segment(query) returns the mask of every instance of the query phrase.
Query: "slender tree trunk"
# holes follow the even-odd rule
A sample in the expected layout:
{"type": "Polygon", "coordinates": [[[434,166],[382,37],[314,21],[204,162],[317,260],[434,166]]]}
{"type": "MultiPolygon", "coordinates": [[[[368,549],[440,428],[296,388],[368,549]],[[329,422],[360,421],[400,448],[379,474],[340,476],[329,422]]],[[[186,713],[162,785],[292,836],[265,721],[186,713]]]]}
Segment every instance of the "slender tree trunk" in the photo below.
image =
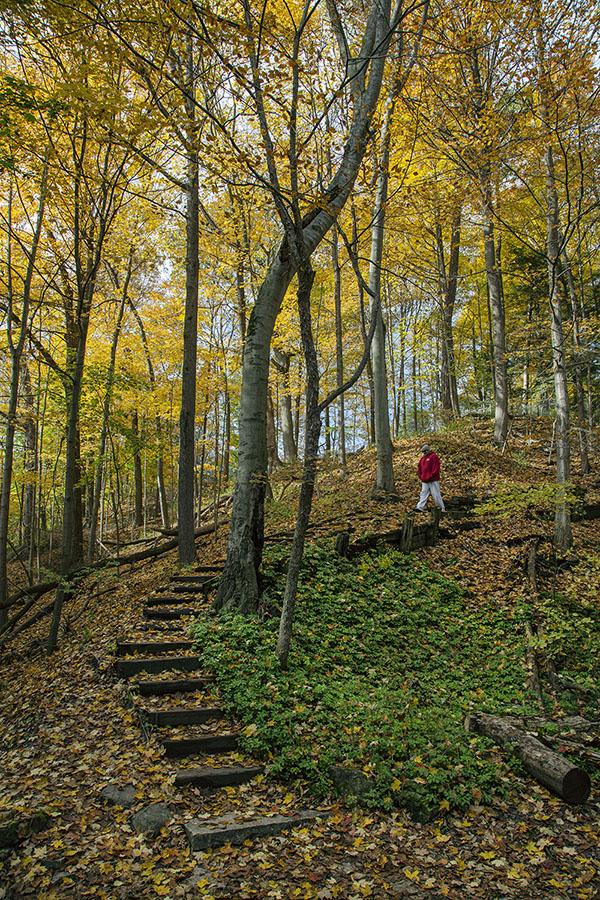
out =
{"type": "Polygon", "coordinates": [[[538,21],[536,31],[536,42],[538,54],[538,74],[541,117],[548,142],[545,155],[547,214],[547,255],[551,341],[552,351],[556,417],[556,467],[558,490],[555,511],[554,543],[559,549],[566,550],[572,545],[571,515],[564,488],[570,480],[570,416],[565,347],[561,305],[558,281],[558,269],[560,262],[560,230],[558,198],[552,145],[550,141],[549,104],[549,85],[545,62],[545,50],[538,6],[538,21]]]}
{"type": "MultiPolygon", "coordinates": [[[[375,393],[373,367],[370,357],[367,366],[367,376],[369,391],[369,403],[367,419],[367,439],[369,444],[375,444],[376,438],[375,407],[375,393]]],[[[367,338],[366,315],[362,281],[358,281],[358,291],[360,322],[361,331],[364,345],[366,346],[367,338]]],[[[357,233],[356,213],[353,206],[352,211],[353,246],[356,246],[358,238],[357,233]]]]}
{"type": "Polygon", "coordinates": [[[492,336],[495,413],[494,442],[497,446],[503,446],[508,432],[508,383],[506,353],[505,320],[504,298],[501,273],[495,245],[495,226],[493,214],[492,191],[488,170],[481,173],[484,223],[483,228],[484,251],[492,336]]]}
{"type": "Polygon", "coordinates": [[[25,407],[24,428],[24,475],[25,479],[23,505],[23,546],[24,554],[29,560],[28,566],[30,572],[35,542],[36,496],[36,480],[38,465],[38,440],[37,417],[29,369],[27,362],[23,362],[21,367],[23,391],[23,398],[25,407]]]}
{"type": "Polygon", "coordinates": [[[103,474],[105,467],[106,447],[109,421],[112,399],[118,342],[120,336],[132,267],[132,255],[130,251],[128,267],[122,290],[122,295],[118,310],[112,341],[108,368],[107,372],[100,438],[96,462],[96,470],[92,504],[90,516],[90,527],[88,551],[88,560],[93,561],[96,555],[96,537],[98,513],[99,508],[103,474]]]}
{"type": "Polygon", "coordinates": [[[180,568],[195,563],[194,479],[197,339],[199,253],[199,214],[198,155],[196,147],[194,68],[193,42],[190,37],[188,51],[188,74],[186,103],[190,124],[188,139],[190,144],[187,155],[186,224],[186,290],[183,347],[182,394],[179,430],[178,517],[178,559],[180,568]]]}
{"type": "Polygon", "coordinates": [[[144,523],[144,479],[140,451],[141,443],[138,414],[137,409],[133,411],[132,420],[133,451],[134,473],[134,510],[133,523],[135,528],[141,528],[144,523]]]}
{"type": "MultiPolygon", "coordinates": [[[[12,288],[12,265],[10,236],[7,264],[9,291],[9,313],[7,319],[7,325],[11,358],[11,375],[9,401],[6,413],[6,424],[2,481],[0,492],[0,628],[7,623],[8,584],[7,571],[7,554],[9,534],[9,517],[12,482],[14,443],[21,363],[29,322],[29,313],[31,298],[31,289],[42,228],[47,190],[48,166],[46,161],[42,174],[36,222],[28,255],[27,266],[22,294],[21,323],[16,343],[13,343],[12,330],[12,318],[14,299],[12,288]]],[[[9,197],[9,228],[12,228],[11,211],[9,197]]]]}
{"type": "MultiPolygon", "coordinates": [[[[335,225],[332,230],[332,264],[334,275],[335,338],[336,356],[336,385],[339,389],[344,382],[343,337],[341,299],[341,270],[339,262],[338,243],[338,232],[335,225]]],[[[344,394],[340,393],[337,404],[337,455],[340,464],[345,471],[346,465],[345,411],[345,401],[344,394]]]]}
{"type": "Polygon", "coordinates": [[[300,568],[303,556],[306,532],[308,526],[317,471],[317,462],[321,420],[319,409],[319,373],[317,356],[312,334],[310,307],[310,296],[315,274],[308,257],[298,272],[298,306],[300,317],[302,341],[306,365],[306,411],[305,446],[303,473],[298,510],[287,573],[286,584],[276,653],[282,668],[286,669],[291,643],[295,604],[300,568]]]}
{"type": "Polygon", "coordinates": [[[573,333],[573,361],[578,430],[581,466],[581,472],[584,476],[590,472],[586,424],[585,397],[583,374],[583,349],[581,344],[579,324],[577,292],[571,266],[562,235],[559,236],[562,247],[561,255],[570,304],[573,333]]]}
{"type": "MultiPolygon", "coordinates": [[[[81,521],[81,510],[77,503],[79,468],[79,411],[91,302],[93,294],[93,278],[83,302],[81,315],[79,319],[79,343],[72,373],[66,441],[66,454],[63,511],[63,527],[60,572],[63,579],[69,576],[73,568],[80,560],[77,534],[78,525],[81,521]]],[[[58,632],[63,604],[68,594],[68,589],[63,581],[57,591],[47,647],[49,655],[57,648],[58,632]]]]}
{"type": "Polygon", "coordinates": [[[444,411],[451,412],[456,416],[460,416],[454,353],[453,318],[457,285],[460,249],[461,210],[459,207],[452,219],[451,228],[451,242],[448,269],[446,269],[442,229],[439,220],[436,224],[436,239],[441,317],[441,404],[444,411]]]}
{"type": "Polygon", "coordinates": [[[170,528],[170,521],[164,471],[163,438],[162,423],[158,408],[155,374],[146,333],[142,320],[134,304],[130,300],[130,308],[138,325],[145,355],[153,401],[155,409],[156,455],[156,473],[158,504],[162,527],[170,528]]]}

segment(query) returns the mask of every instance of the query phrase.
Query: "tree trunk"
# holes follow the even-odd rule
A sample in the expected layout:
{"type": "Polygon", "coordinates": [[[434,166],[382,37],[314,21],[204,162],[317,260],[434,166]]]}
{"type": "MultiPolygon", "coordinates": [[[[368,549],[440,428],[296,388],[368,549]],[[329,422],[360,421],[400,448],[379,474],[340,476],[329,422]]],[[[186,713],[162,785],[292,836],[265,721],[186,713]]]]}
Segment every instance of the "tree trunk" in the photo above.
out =
{"type": "Polygon", "coordinates": [[[105,469],[106,447],[110,412],[112,399],[118,342],[120,336],[127,295],[132,268],[132,254],[130,250],[127,273],[123,284],[121,300],[119,305],[111,347],[108,369],[107,370],[100,439],[96,461],[96,471],[92,505],[90,516],[90,527],[88,551],[88,560],[92,562],[96,554],[96,537],[98,513],[102,486],[103,473],[105,469]]]}
{"type": "Polygon", "coordinates": [[[162,527],[167,529],[170,525],[170,521],[164,474],[163,439],[162,423],[156,398],[156,379],[146,333],[142,320],[134,304],[130,300],[130,308],[138,325],[144,351],[149,377],[151,392],[155,409],[156,455],[156,473],[158,504],[162,527]]]}
{"type": "Polygon", "coordinates": [[[436,222],[436,240],[438,267],[439,295],[441,311],[441,404],[444,411],[460,416],[455,365],[453,331],[453,318],[457,284],[460,252],[461,209],[459,207],[452,219],[451,228],[451,240],[448,270],[446,269],[442,229],[440,221],[436,222]]]}
{"type": "Polygon", "coordinates": [[[371,314],[376,303],[378,317],[372,349],[375,413],[375,429],[377,460],[377,468],[374,492],[396,493],[392,458],[393,448],[390,433],[385,341],[385,332],[381,301],[381,269],[383,254],[385,215],[385,205],[387,200],[390,133],[393,106],[385,121],[384,126],[374,209],[371,228],[371,250],[369,270],[369,283],[371,314]]]}
{"type": "MultiPolygon", "coordinates": [[[[332,264],[334,275],[334,300],[335,322],[336,370],[336,385],[339,389],[344,382],[343,339],[341,300],[341,270],[339,262],[338,245],[338,232],[335,225],[332,230],[332,264]]],[[[345,411],[345,401],[344,394],[340,393],[337,405],[337,455],[340,464],[345,471],[346,465],[345,411]]]]}
{"type": "Polygon", "coordinates": [[[23,391],[23,398],[26,411],[24,425],[24,473],[25,477],[23,507],[23,557],[28,559],[28,567],[31,574],[35,540],[36,480],[38,465],[38,449],[37,418],[29,370],[27,362],[23,362],[21,367],[23,391]]]}
{"type": "MultiPolygon", "coordinates": [[[[387,54],[394,28],[390,28],[390,0],[383,0],[372,6],[365,32],[363,47],[369,58],[360,61],[346,59],[351,74],[349,84],[353,106],[353,116],[347,141],[336,173],[330,184],[304,216],[300,214],[297,199],[293,201],[292,220],[282,203],[276,177],[272,170],[275,161],[270,158],[273,197],[286,234],[260,288],[249,322],[242,364],[242,385],[239,426],[239,464],[233,503],[227,560],[215,604],[217,608],[236,606],[247,611],[257,609],[259,595],[258,570],[261,561],[264,536],[264,497],[266,482],[266,406],[271,340],[274,324],[286,291],[301,262],[296,253],[291,259],[290,239],[303,246],[303,262],[310,258],[329,230],[351,193],[363,159],[380,92],[387,54]],[[371,55],[369,47],[377,47],[377,52],[371,55]]],[[[339,22],[332,21],[336,36],[340,38],[339,22]]],[[[264,121],[262,121],[263,137],[266,142],[264,121]]],[[[347,54],[347,43],[342,51],[347,54]]]]}
{"type": "Polygon", "coordinates": [[[503,446],[508,432],[508,379],[507,374],[504,300],[501,271],[496,251],[492,196],[492,190],[489,171],[486,169],[480,173],[482,182],[484,223],[483,228],[484,252],[493,346],[493,365],[495,412],[494,443],[498,446],[503,446]]]}
{"type": "Polygon", "coordinates": [[[194,490],[195,433],[198,294],[199,260],[199,216],[198,153],[196,147],[194,85],[194,65],[193,42],[190,36],[188,46],[186,100],[187,113],[191,124],[188,133],[189,146],[187,156],[186,213],[186,289],[183,345],[182,394],[179,428],[178,509],[178,529],[179,533],[178,560],[180,568],[193,564],[196,558],[194,531],[195,521],[194,490]]]}
{"type": "MultiPolygon", "coordinates": [[[[79,340],[75,362],[72,372],[68,421],[66,439],[66,451],[63,514],[63,526],[60,573],[65,580],[82,557],[78,547],[78,519],[81,523],[81,508],[77,503],[78,493],[79,461],[79,410],[88,330],[94,279],[90,278],[79,321],[79,340]]],[[[68,594],[68,588],[63,581],[57,591],[47,647],[49,655],[57,648],[58,632],[63,604],[68,594]]]]}
{"type": "Polygon", "coordinates": [[[143,480],[142,466],[140,452],[140,439],[138,415],[137,409],[133,411],[132,420],[133,450],[134,474],[134,517],[133,521],[134,527],[139,528],[143,526],[144,522],[143,480]]]}
{"type": "Polygon", "coordinates": [[[538,7],[538,20],[536,30],[536,42],[538,54],[538,74],[541,118],[548,142],[545,155],[547,215],[547,259],[549,290],[550,325],[555,399],[556,435],[556,469],[558,490],[556,498],[554,540],[559,549],[566,550],[572,545],[572,537],[570,508],[566,498],[565,487],[570,479],[570,416],[564,335],[560,294],[558,287],[558,269],[560,261],[560,233],[559,210],[553,152],[550,137],[548,82],[545,61],[545,50],[538,7]]]}
{"type": "MultiPolygon", "coordinates": [[[[15,431],[21,361],[29,323],[30,293],[43,222],[47,189],[48,167],[46,161],[41,178],[37,216],[27,263],[22,295],[21,323],[16,345],[12,341],[12,317],[14,298],[12,292],[12,263],[9,237],[9,257],[7,261],[7,268],[9,275],[9,312],[7,324],[11,357],[11,376],[9,400],[6,415],[6,424],[2,481],[0,492],[0,628],[7,623],[6,605],[8,597],[7,564],[7,553],[9,534],[9,518],[15,431]]],[[[9,197],[9,227],[12,227],[10,201],[9,197]]]]}
{"type": "Polygon", "coordinates": [[[306,408],[305,449],[302,481],[297,515],[288,568],[276,653],[282,668],[286,669],[291,643],[295,604],[299,576],[317,472],[317,460],[321,421],[319,406],[319,373],[317,356],[312,334],[310,307],[310,296],[315,274],[308,257],[298,272],[298,305],[303,347],[306,365],[306,408]]]}

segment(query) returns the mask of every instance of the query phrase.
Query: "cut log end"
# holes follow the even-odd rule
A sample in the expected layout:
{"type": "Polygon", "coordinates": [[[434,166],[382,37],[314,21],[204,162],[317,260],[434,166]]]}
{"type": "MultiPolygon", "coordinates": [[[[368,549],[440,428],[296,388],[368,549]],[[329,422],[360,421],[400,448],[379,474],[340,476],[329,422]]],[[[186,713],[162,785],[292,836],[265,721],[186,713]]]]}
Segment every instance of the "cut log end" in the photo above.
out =
{"type": "Polygon", "coordinates": [[[575,767],[564,775],[562,786],[562,796],[568,803],[576,805],[585,803],[590,794],[591,788],[591,781],[589,775],[582,769],[575,767]]]}

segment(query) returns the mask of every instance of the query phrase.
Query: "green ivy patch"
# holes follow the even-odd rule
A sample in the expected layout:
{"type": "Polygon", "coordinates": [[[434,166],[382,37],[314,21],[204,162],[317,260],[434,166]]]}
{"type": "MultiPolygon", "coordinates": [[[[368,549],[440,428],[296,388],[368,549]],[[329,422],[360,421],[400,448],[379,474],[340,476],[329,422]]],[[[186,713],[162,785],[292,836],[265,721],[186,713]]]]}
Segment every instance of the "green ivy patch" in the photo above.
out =
{"type": "MultiPolygon", "coordinates": [[[[361,770],[370,785],[360,802],[385,809],[399,802],[419,811],[448,807],[462,808],[502,787],[502,776],[485,740],[464,733],[463,717],[473,708],[501,714],[522,714],[534,711],[524,689],[522,613],[495,606],[492,601],[466,602],[458,585],[431,572],[416,560],[391,549],[375,552],[354,562],[334,557],[328,549],[316,546],[307,550],[297,602],[293,641],[288,671],[281,671],[275,653],[279,621],[275,618],[262,622],[233,613],[197,620],[196,635],[206,665],[214,671],[228,706],[243,721],[242,747],[249,752],[270,760],[275,773],[304,781],[320,796],[331,789],[330,766],[361,770]]],[[[265,592],[271,606],[280,605],[285,576],[281,551],[265,563],[265,592]]]]}

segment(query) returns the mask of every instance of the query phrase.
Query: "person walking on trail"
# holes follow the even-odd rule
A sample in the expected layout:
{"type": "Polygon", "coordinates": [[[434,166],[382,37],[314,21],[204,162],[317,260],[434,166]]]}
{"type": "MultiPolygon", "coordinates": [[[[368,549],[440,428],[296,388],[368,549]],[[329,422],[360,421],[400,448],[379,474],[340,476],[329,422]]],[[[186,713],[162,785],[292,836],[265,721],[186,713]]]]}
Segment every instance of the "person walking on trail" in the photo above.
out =
{"type": "Polygon", "coordinates": [[[422,456],[418,465],[418,476],[422,483],[421,492],[415,511],[421,512],[425,510],[428,498],[431,495],[436,506],[445,512],[445,508],[440,489],[440,459],[430,446],[426,444],[421,448],[422,456]]]}

